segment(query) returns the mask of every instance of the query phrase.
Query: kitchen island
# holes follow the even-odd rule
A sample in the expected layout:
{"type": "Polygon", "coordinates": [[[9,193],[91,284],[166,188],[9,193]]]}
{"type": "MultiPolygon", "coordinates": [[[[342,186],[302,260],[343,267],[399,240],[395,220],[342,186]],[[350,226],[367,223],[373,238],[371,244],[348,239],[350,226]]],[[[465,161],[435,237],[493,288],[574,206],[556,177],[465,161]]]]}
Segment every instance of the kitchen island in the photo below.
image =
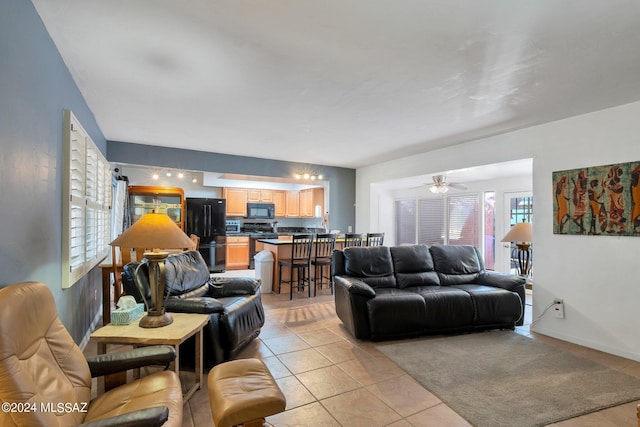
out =
{"type": "MultiPolygon", "coordinates": [[[[273,272],[273,284],[272,288],[274,293],[281,293],[280,284],[280,280],[278,264],[280,259],[291,259],[292,245],[293,242],[291,236],[282,236],[277,239],[258,239],[256,243],[256,252],[266,250],[272,253],[274,259],[273,272]]],[[[288,281],[291,273],[289,268],[283,268],[283,280],[288,281]]],[[[344,244],[344,238],[339,237],[336,240],[336,249],[342,249],[344,244]]],[[[312,247],[312,260],[314,253],[312,247]]]]}

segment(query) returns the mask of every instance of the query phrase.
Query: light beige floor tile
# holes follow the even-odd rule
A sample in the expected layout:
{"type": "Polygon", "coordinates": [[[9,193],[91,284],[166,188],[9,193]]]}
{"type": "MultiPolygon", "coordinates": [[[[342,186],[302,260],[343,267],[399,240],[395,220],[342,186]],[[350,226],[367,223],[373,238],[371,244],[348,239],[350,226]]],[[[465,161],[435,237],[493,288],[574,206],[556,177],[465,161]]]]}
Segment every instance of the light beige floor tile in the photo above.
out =
{"type": "Polygon", "coordinates": [[[316,347],[314,348],[334,363],[339,363],[358,358],[366,357],[366,352],[348,341],[344,340],[332,344],[316,347]]]}
{"type": "Polygon", "coordinates": [[[280,360],[275,356],[268,357],[261,359],[265,364],[275,379],[291,376],[292,374],[280,360]]]}
{"type": "Polygon", "coordinates": [[[443,403],[431,408],[425,410],[406,419],[415,427],[431,427],[435,426],[458,427],[471,427],[471,424],[457,414],[443,403]]]}
{"type": "Polygon", "coordinates": [[[402,376],[374,384],[367,387],[367,390],[374,394],[403,417],[406,417],[442,403],[440,399],[424,388],[411,377],[407,375],[402,376]]]}
{"type": "Polygon", "coordinates": [[[296,335],[294,334],[275,338],[268,339],[264,339],[262,342],[276,355],[310,348],[310,345],[296,335]]]}
{"type": "Polygon", "coordinates": [[[298,333],[298,336],[308,343],[310,345],[314,347],[344,341],[344,339],[336,334],[325,328],[317,330],[298,333]]]}
{"type": "Polygon", "coordinates": [[[269,348],[262,340],[258,338],[252,341],[245,347],[239,352],[235,358],[239,359],[244,358],[264,358],[274,356],[273,352],[269,348]]]}
{"type": "Polygon", "coordinates": [[[298,374],[304,372],[328,366],[332,364],[330,360],[326,358],[320,353],[314,349],[311,348],[294,352],[281,354],[278,357],[283,364],[294,374],[298,374]]]}
{"type": "Polygon", "coordinates": [[[363,386],[336,366],[333,365],[295,375],[315,397],[320,400],[362,387],[363,386]]]}
{"type": "Polygon", "coordinates": [[[364,359],[355,359],[340,363],[338,366],[352,377],[365,386],[373,384],[406,374],[397,365],[387,358],[381,357],[369,357],[364,359]]]}
{"type": "Polygon", "coordinates": [[[342,426],[357,427],[368,427],[385,426],[389,424],[400,420],[401,416],[367,390],[362,388],[332,397],[321,401],[323,405],[338,421],[342,426]]]}
{"type": "Polygon", "coordinates": [[[275,426],[280,427],[342,427],[319,402],[314,403],[283,412],[266,418],[266,420],[275,426]]]}
{"type": "Polygon", "coordinates": [[[286,410],[305,405],[317,401],[314,397],[295,376],[286,377],[277,379],[275,379],[286,399],[286,410]]]}

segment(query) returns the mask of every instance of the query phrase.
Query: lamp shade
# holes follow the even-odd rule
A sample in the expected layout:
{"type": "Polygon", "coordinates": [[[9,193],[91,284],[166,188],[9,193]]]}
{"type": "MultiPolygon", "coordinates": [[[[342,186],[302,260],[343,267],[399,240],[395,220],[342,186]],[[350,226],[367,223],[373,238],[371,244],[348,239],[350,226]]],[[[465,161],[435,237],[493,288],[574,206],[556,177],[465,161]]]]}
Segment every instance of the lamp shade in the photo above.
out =
{"type": "Polygon", "coordinates": [[[117,246],[129,248],[164,249],[194,248],[194,243],[173,221],[169,216],[163,213],[150,213],[145,215],[126,230],[110,243],[111,246],[117,246]]]}
{"type": "Polygon", "coordinates": [[[532,242],[532,227],[531,223],[526,222],[522,222],[514,225],[508,233],[502,238],[501,242],[532,242]]]}

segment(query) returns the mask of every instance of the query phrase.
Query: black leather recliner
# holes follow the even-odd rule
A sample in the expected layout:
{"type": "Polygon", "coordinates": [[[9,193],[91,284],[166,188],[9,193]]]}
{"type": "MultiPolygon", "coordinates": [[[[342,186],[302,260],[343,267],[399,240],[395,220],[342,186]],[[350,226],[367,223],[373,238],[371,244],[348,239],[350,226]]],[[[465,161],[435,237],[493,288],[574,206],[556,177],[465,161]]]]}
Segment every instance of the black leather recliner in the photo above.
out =
{"type": "MultiPolygon", "coordinates": [[[[211,278],[207,265],[198,251],[187,251],[182,253],[171,255],[165,260],[165,270],[166,280],[165,293],[166,298],[165,309],[169,312],[175,312],[209,314],[210,320],[203,332],[204,365],[206,369],[223,362],[229,360],[250,342],[258,336],[265,321],[264,311],[261,300],[260,280],[253,278],[211,278]]],[[[133,296],[139,302],[150,301],[149,273],[146,263],[131,262],[123,267],[122,280],[125,293],[133,296]]],[[[185,353],[183,361],[187,363],[193,359],[194,347],[192,343],[187,342],[181,346],[181,353],[185,353]]]]}
{"type": "Polygon", "coordinates": [[[447,246],[408,245],[393,247],[355,247],[333,252],[333,264],[335,279],[335,302],[337,314],[347,328],[356,338],[378,340],[414,336],[431,333],[454,332],[477,329],[512,328],[523,323],[525,296],[524,286],[525,280],[521,277],[486,270],[480,252],[472,246],[447,246]]]}

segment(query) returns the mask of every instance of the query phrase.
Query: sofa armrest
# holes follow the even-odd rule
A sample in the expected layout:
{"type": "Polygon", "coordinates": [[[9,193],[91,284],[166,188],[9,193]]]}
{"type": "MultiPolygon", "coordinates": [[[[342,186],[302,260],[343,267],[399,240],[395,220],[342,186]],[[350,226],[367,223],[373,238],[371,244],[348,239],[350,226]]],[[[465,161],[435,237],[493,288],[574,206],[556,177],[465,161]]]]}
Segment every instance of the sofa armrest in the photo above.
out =
{"type": "Polygon", "coordinates": [[[207,296],[215,298],[222,297],[250,295],[256,294],[260,288],[261,283],[260,279],[249,277],[214,277],[209,280],[209,289],[207,293],[207,296]]]}
{"type": "Polygon", "coordinates": [[[87,423],[79,424],[79,427],[159,427],[165,424],[169,416],[169,411],[167,407],[163,406],[156,407],[143,409],[106,418],[87,423]]]}
{"type": "Polygon", "coordinates": [[[175,358],[176,354],[174,348],[170,346],[147,346],[125,351],[116,352],[93,356],[86,357],[92,377],[97,377],[152,365],[163,365],[167,367],[175,358]]]}
{"type": "Polygon", "coordinates": [[[168,298],[165,303],[166,310],[170,312],[187,313],[195,313],[204,314],[221,313],[224,311],[224,307],[222,303],[214,298],[208,297],[194,297],[190,298],[168,298]]]}
{"type": "Polygon", "coordinates": [[[365,282],[361,281],[356,278],[348,276],[336,276],[335,279],[336,284],[340,285],[347,289],[350,294],[355,294],[373,298],[376,296],[375,290],[365,282]]]}
{"type": "Polygon", "coordinates": [[[526,281],[523,277],[511,274],[502,273],[493,271],[485,271],[480,274],[478,281],[479,284],[492,286],[502,288],[511,291],[516,291],[520,287],[524,285],[526,281]]]}

